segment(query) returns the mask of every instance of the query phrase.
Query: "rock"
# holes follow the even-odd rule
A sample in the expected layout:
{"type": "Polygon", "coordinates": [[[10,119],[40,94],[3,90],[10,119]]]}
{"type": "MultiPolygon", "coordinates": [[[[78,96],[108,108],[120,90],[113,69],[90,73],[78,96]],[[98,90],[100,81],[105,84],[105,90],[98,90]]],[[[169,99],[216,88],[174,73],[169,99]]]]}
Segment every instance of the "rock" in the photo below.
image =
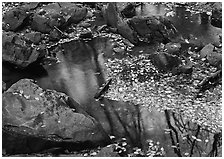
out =
{"type": "Polygon", "coordinates": [[[6,150],[6,153],[32,153],[53,147],[59,147],[71,149],[78,149],[78,150],[99,145],[104,144],[108,141],[108,136],[106,136],[102,129],[97,126],[96,120],[89,116],[75,112],[76,111],[66,106],[66,96],[62,93],[58,93],[55,91],[46,90],[46,92],[31,81],[33,80],[23,79],[10,87],[3,95],[2,115],[3,117],[2,124],[4,132],[3,148],[6,150]]]}
{"type": "Polygon", "coordinates": [[[75,4],[67,2],[68,3],[62,2],[62,3],[58,3],[60,4],[62,8],[61,7],[61,11],[66,20],[66,25],[69,25],[73,23],[76,24],[83,20],[85,18],[86,18],[88,12],[86,7],[81,8],[79,7],[75,4]]]}
{"type": "Polygon", "coordinates": [[[99,151],[95,157],[120,157],[118,153],[114,151],[114,146],[112,145],[108,145],[108,146],[103,148],[99,151]]]}
{"type": "Polygon", "coordinates": [[[222,4],[219,2],[214,3],[214,9],[212,10],[211,23],[213,26],[217,27],[222,28],[222,4]]]}
{"type": "Polygon", "coordinates": [[[32,20],[31,28],[34,30],[39,31],[43,33],[48,33],[56,27],[59,28],[63,28],[73,23],[75,23],[75,24],[79,22],[85,18],[87,14],[87,8],[80,8],[74,4],[72,3],[64,2],[62,3],[54,3],[47,5],[40,9],[36,11],[36,12],[33,17],[33,22],[32,20]]]}
{"type": "Polygon", "coordinates": [[[25,37],[35,44],[38,44],[41,40],[42,36],[40,32],[33,32],[29,33],[25,33],[25,37]]]}
{"type": "Polygon", "coordinates": [[[22,28],[25,24],[24,24],[26,19],[29,17],[29,12],[26,12],[25,8],[21,7],[17,7],[19,8],[14,8],[10,10],[3,15],[3,20],[2,18],[3,23],[2,28],[3,26],[3,30],[10,31],[17,31],[17,30],[22,28]]]}
{"type": "Polygon", "coordinates": [[[37,8],[41,3],[42,2],[27,2],[29,3],[24,3],[26,4],[22,7],[26,8],[26,10],[33,10],[37,8]]]}
{"type": "Polygon", "coordinates": [[[139,40],[138,39],[137,34],[129,27],[128,22],[127,20],[123,20],[120,16],[118,19],[117,27],[119,34],[121,34],[124,38],[128,39],[131,43],[136,44],[137,44],[139,40]]]}
{"type": "Polygon", "coordinates": [[[167,43],[165,46],[165,48],[167,52],[168,53],[174,55],[179,55],[180,54],[181,44],[179,43],[167,43]]]}
{"type": "Polygon", "coordinates": [[[213,87],[214,87],[222,82],[222,70],[219,70],[209,76],[205,77],[197,86],[198,90],[199,88],[199,93],[202,92],[203,92],[213,87]]]}
{"type": "Polygon", "coordinates": [[[222,67],[222,54],[214,52],[213,52],[209,54],[206,58],[208,62],[211,66],[217,67],[219,69],[223,68],[222,67]]]}
{"type": "Polygon", "coordinates": [[[24,34],[15,34],[11,32],[3,32],[2,41],[2,55],[3,61],[6,61],[16,65],[20,67],[25,67],[32,63],[32,62],[36,61],[39,56],[40,58],[40,55],[44,56],[44,52],[42,55],[40,52],[41,51],[36,48],[32,47],[32,43],[28,39],[24,37],[24,34]]]}
{"type": "Polygon", "coordinates": [[[216,53],[214,45],[210,44],[206,45],[200,52],[200,57],[202,58],[206,58],[206,59],[209,64],[218,68],[221,68],[222,60],[222,54],[218,52],[220,52],[218,48],[217,52],[216,53]]]}
{"type": "Polygon", "coordinates": [[[214,45],[210,44],[207,44],[207,45],[203,47],[203,48],[200,52],[200,56],[201,58],[205,58],[206,56],[210,56],[208,55],[212,53],[214,49],[214,45]]]}
{"type": "Polygon", "coordinates": [[[118,29],[118,33],[122,35],[124,38],[128,39],[131,43],[135,44],[139,43],[138,42],[137,34],[129,27],[128,22],[128,21],[123,19],[120,15],[120,12],[118,11],[117,4],[115,3],[109,3],[107,6],[102,9],[103,16],[107,24],[112,27],[118,29]]]}
{"type": "Polygon", "coordinates": [[[150,38],[152,33],[152,30],[149,29],[147,23],[147,19],[143,17],[136,17],[132,18],[130,21],[129,19],[129,23],[141,37],[143,37],[150,38]]]}
{"type": "Polygon", "coordinates": [[[53,26],[59,27],[65,23],[66,21],[64,17],[60,14],[61,9],[58,3],[54,3],[47,5],[42,8],[37,10],[36,13],[34,13],[33,19],[31,24],[31,28],[36,31],[38,31],[44,33],[48,33],[55,27],[53,26]]]}
{"type": "Polygon", "coordinates": [[[165,18],[153,16],[147,17],[136,16],[132,18],[129,20],[131,26],[142,38],[146,38],[148,41],[153,42],[162,42],[166,43],[168,42],[170,37],[172,36],[175,31],[175,29],[171,22],[165,18]]]}
{"type": "Polygon", "coordinates": [[[152,63],[161,71],[165,72],[170,71],[175,67],[177,67],[180,63],[181,65],[181,61],[179,57],[172,55],[169,54],[164,52],[159,52],[161,53],[155,53],[151,55],[152,63]]]}
{"type": "Polygon", "coordinates": [[[117,28],[118,16],[118,11],[116,6],[116,2],[111,2],[113,3],[108,3],[107,6],[103,7],[102,10],[103,17],[105,20],[107,24],[114,28],[117,28]]]}
{"type": "Polygon", "coordinates": [[[52,29],[49,34],[49,39],[52,41],[56,41],[60,40],[61,36],[61,34],[58,30],[54,29],[52,29]]]}
{"type": "Polygon", "coordinates": [[[135,5],[132,3],[127,3],[127,4],[123,10],[122,9],[121,13],[125,18],[131,18],[135,16],[136,14],[135,5]]]}
{"type": "Polygon", "coordinates": [[[185,74],[192,74],[193,70],[193,67],[190,65],[182,65],[178,67],[176,67],[173,69],[172,70],[172,74],[176,75],[185,74]]]}

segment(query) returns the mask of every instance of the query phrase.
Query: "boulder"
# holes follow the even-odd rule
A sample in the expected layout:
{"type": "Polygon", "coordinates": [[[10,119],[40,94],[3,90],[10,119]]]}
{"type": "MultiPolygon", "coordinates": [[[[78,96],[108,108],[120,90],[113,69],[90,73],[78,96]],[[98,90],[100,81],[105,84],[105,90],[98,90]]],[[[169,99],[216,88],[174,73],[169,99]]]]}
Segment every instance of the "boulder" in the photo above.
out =
{"type": "Polygon", "coordinates": [[[25,21],[29,16],[30,15],[29,12],[26,11],[25,8],[21,7],[17,7],[19,8],[14,8],[8,11],[3,15],[3,20],[2,18],[3,26],[2,24],[3,30],[10,31],[16,31],[21,28],[24,24],[25,21]]]}
{"type": "Polygon", "coordinates": [[[206,44],[208,45],[204,46],[200,52],[200,56],[201,58],[205,58],[205,57],[210,55],[213,51],[214,49],[214,45],[210,44],[206,44]]]}
{"type": "Polygon", "coordinates": [[[65,19],[60,13],[60,9],[61,9],[58,3],[53,3],[37,10],[33,17],[31,25],[31,28],[36,31],[38,31],[44,33],[48,33],[55,27],[59,27],[65,23],[65,19]]]}
{"type": "Polygon", "coordinates": [[[109,4],[102,9],[102,13],[107,25],[112,26],[110,27],[116,28],[118,29],[118,33],[122,35],[124,38],[128,39],[131,43],[135,44],[139,43],[138,42],[137,34],[129,27],[128,22],[128,21],[123,19],[121,16],[121,14],[118,9],[116,3],[107,3],[109,4]]]}
{"type": "Polygon", "coordinates": [[[125,8],[121,11],[121,14],[126,18],[131,18],[135,16],[136,14],[136,6],[132,3],[126,3],[126,4],[125,8]]]}
{"type": "Polygon", "coordinates": [[[222,54],[215,52],[213,52],[209,54],[206,59],[207,59],[208,63],[212,66],[216,67],[220,69],[222,68],[222,54]]]}
{"type": "Polygon", "coordinates": [[[79,7],[75,4],[67,2],[63,2],[58,4],[62,5],[61,6],[61,11],[66,20],[66,25],[69,25],[73,23],[76,24],[83,20],[85,18],[86,18],[88,12],[86,7],[81,8],[79,7]]]}
{"type": "Polygon", "coordinates": [[[138,40],[136,32],[130,28],[129,24],[128,26],[128,21],[123,19],[120,17],[118,19],[117,27],[118,31],[124,38],[128,39],[131,43],[136,44],[138,43],[138,40]]]}
{"type": "Polygon", "coordinates": [[[57,146],[58,147],[66,148],[75,149],[82,149],[103,144],[108,141],[108,137],[103,130],[98,127],[96,120],[89,116],[75,112],[77,111],[70,108],[66,103],[66,96],[62,93],[58,93],[54,91],[47,90],[45,91],[32,82],[32,80],[26,79],[22,79],[8,89],[3,95],[2,99],[3,103],[2,108],[2,118],[3,116],[2,124],[4,132],[3,135],[3,147],[6,151],[6,153],[32,153],[44,150],[44,149],[57,146]]]}
{"type": "Polygon", "coordinates": [[[41,41],[42,37],[42,34],[39,32],[31,32],[29,33],[25,33],[25,35],[24,36],[33,43],[36,44],[37,44],[41,41]]]}
{"type": "Polygon", "coordinates": [[[118,153],[116,151],[115,153],[114,146],[115,145],[108,145],[108,146],[103,148],[99,151],[95,157],[120,157],[118,153]]]}
{"type": "Polygon", "coordinates": [[[174,68],[178,66],[180,63],[181,65],[181,59],[178,57],[174,55],[169,54],[164,52],[158,52],[160,53],[155,53],[151,55],[151,60],[152,62],[160,71],[165,72],[170,71],[174,68]]]}
{"type": "Polygon", "coordinates": [[[135,16],[129,20],[129,22],[131,26],[142,38],[146,38],[149,42],[162,42],[166,43],[170,41],[170,37],[174,35],[175,31],[176,31],[175,28],[169,20],[165,18],[161,17],[153,16],[145,17],[139,16],[135,16]]]}
{"type": "MultiPolygon", "coordinates": [[[[23,35],[25,34],[15,34],[12,32],[3,32],[2,41],[2,56],[3,60],[16,65],[20,67],[25,67],[32,63],[32,62],[36,61],[38,57],[45,55],[46,51],[43,51],[43,49],[39,49],[38,47],[33,47],[32,44],[31,40],[30,40],[23,35]]],[[[33,38],[34,42],[38,42],[38,37],[37,39],[33,38]]]]}
{"type": "Polygon", "coordinates": [[[53,3],[45,6],[37,10],[36,13],[34,13],[33,19],[31,24],[31,28],[34,30],[39,31],[43,33],[49,33],[52,29],[53,31],[54,27],[61,28],[65,27],[73,23],[75,23],[75,24],[79,22],[85,18],[87,14],[87,8],[80,8],[74,4],[72,3],[65,2],[61,3],[53,3]]]}
{"type": "Polygon", "coordinates": [[[222,28],[222,4],[220,2],[216,2],[215,4],[214,2],[212,13],[211,20],[211,24],[216,27],[221,28],[222,28]]]}

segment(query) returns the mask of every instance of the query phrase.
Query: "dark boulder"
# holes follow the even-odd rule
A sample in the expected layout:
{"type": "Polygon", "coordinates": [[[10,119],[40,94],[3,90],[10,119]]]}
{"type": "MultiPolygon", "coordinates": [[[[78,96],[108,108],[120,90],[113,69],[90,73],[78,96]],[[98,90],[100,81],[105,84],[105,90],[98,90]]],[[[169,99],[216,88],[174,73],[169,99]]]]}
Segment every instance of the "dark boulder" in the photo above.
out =
{"type": "Polygon", "coordinates": [[[121,34],[124,38],[128,39],[131,43],[136,44],[138,43],[138,39],[136,34],[130,27],[127,20],[123,19],[120,14],[120,12],[117,7],[117,4],[115,3],[108,3],[107,6],[106,6],[102,9],[102,13],[107,25],[108,25],[114,28],[117,28],[119,34],[121,34]]]}
{"type": "Polygon", "coordinates": [[[79,22],[85,18],[87,14],[87,8],[80,8],[74,4],[72,3],[65,2],[61,3],[53,3],[45,6],[37,10],[36,13],[34,13],[33,19],[31,24],[31,28],[34,30],[39,31],[43,33],[49,33],[52,29],[53,31],[54,27],[61,28],[65,27],[73,23],[75,23],[75,24],[79,22]]]}
{"type": "Polygon", "coordinates": [[[3,20],[2,18],[3,24],[3,30],[10,31],[16,31],[21,28],[24,24],[26,20],[29,16],[30,15],[29,12],[26,11],[25,8],[21,7],[17,7],[19,8],[15,8],[10,10],[3,15],[3,20]]]}
{"type": "Polygon", "coordinates": [[[150,42],[159,42],[168,43],[171,36],[173,36],[176,30],[175,29],[175,28],[169,20],[162,17],[151,16],[149,17],[136,16],[129,20],[129,22],[130,26],[139,34],[141,38],[145,38],[150,42]]]}
{"type": "Polygon", "coordinates": [[[136,14],[136,6],[132,3],[127,3],[127,4],[123,10],[122,9],[121,13],[125,18],[131,18],[135,16],[136,14]]]}
{"type": "Polygon", "coordinates": [[[44,33],[49,33],[54,27],[59,27],[65,23],[65,19],[64,18],[60,13],[60,5],[59,7],[58,3],[53,3],[37,10],[36,13],[34,13],[33,19],[31,24],[31,28],[36,31],[38,31],[44,33]]]}
{"type": "Polygon", "coordinates": [[[58,4],[62,5],[61,6],[61,11],[63,16],[65,17],[66,21],[66,25],[69,25],[73,23],[76,24],[83,20],[85,18],[86,18],[88,12],[86,7],[81,8],[79,7],[75,4],[67,2],[68,3],[63,2],[58,4]]]}
{"type": "Polygon", "coordinates": [[[214,3],[213,7],[215,8],[212,10],[211,23],[213,26],[217,27],[222,28],[222,3],[218,2],[214,3]]]}
{"type": "Polygon", "coordinates": [[[39,33],[29,33],[25,34],[21,33],[15,34],[12,32],[3,32],[2,41],[2,55],[3,61],[10,62],[8,63],[14,64],[19,67],[23,68],[27,66],[35,61],[40,57],[42,57],[47,54],[45,47],[40,46],[36,46],[32,45],[35,43],[39,43],[41,36],[39,33]]]}
{"type": "Polygon", "coordinates": [[[3,147],[6,151],[6,153],[32,153],[52,147],[56,147],[73,146],[69,149],[84,149],[92,146],[96,146],[104,143],[108,141],[108,137],[103,130],[98,127],[96,120],[89,116],[83,114],[77,113],[75,109],[71,109],[66,103],[66,96],[63,94],[48,90],[45,91],[32,82],[33,80],[23,79],[10,87],[3,95],[2,113],[3,117],[2,123],[4,132],[3,147]]]}
{"type": "MultiPolygon", "coordinates": [[[[32,63],[32,62],[36,61],[38,57],[43,56],[45,53],[41,51],[38,47],[33,47],[32,45],[32,41],[31,41],[24,36],[24,34],[15,34],[11,32],[3,32],[2,41],[2,55],[3,61],[6,61],[16,65],[20,67],[25,67],[32,63]]],[[[34,40],[36,43],[38,40],[38,38],[36,42],[35,39],[34,40]]]]}

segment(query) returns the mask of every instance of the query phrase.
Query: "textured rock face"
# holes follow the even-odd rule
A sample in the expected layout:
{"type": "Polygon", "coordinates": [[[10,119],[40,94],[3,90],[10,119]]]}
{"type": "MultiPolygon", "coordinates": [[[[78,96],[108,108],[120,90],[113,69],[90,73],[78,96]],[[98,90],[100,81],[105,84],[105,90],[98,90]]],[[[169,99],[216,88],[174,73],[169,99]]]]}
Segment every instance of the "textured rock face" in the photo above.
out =
{"type": "Polygon", "coordinates": [[[209,64],[216,67],[220,69],[222,64],[222,54],[218,52],[220,51],[215,51],[215,49],[214,45],[210,44],[209,44],[204,47],[203,48],[200,52],[200,56],[201,58],[205,58],[209,64]]]}
{"type": "Polygon", "coordinates": [[[37,60],[38,57],[45,55],[46,51],[45,52],[41,49],[39,48],[32,47],[32,40],[34,43],[38,43],[40,41],[41,37],[39,33],[35,33],[25,34],[25,36],[22,34],[15,34],[12,32],[3,32],[2,41],[2,55],[3,61],[6,61],[22,68],[23,68],[27,66],[33,62],[37,60]]]}
{"type": "Polygon", "coordinates": [[[175,33],[175,29],[171,22],[169,20],[162,17],[151,16],[145,17],[136,16],[129,20],[130,24],[130,25],[142,38],[146,38],[148,41],[153,42],[162,42],[167,43],[169,40],[170,36],[174,34],[175,33]]]}
{"type": "Polygon", "coordinates": [[[44,33],[48,33],[56,27],[60,28],[63,27],[70,25],[71,23],[75,23],[75,24],[79,22],[85,18],[87,14],[87,8],[80,8],[75,5],[76,4],[68,3],[52,3],[40,9],[34,14],[33,19],[31,26],[32,29],[44,33]]]}
{"type": "Polygon", "coordinates": [[[13,9],[9,11],[4,15],[3,16],[3,29],[7,31],[15,31],[20,28],[22,24],[23,24],[26,18],[28,18],[29,14],[29,13],[26,12],[25,8],[16,8],[14,9],[13,9]]]}
{"type": "Polygon", "coordinates": [[[139,43],[138,42],[137,34],[132,30],[128,24],[127,20],[125,20],[121,17],[116,4],[114,3],[110,3],[104,8],[103,9],[103,16],[107,24],[112,27],[118,29],[118,33],[122,35],[124,37],[128,39],[131,43],[135,44],[139,43]]]}
{"type": "MultiPolygon", "coordinates": [[[[27,79],[23,79],[25,80],[21,80],[8,89],[3,95],[3,126],[4,134],[7,135],[3,141],[3,147],[10,153],[12,149],[16,149],[26,140],[34,140],[39,147],[36,147],[35,151],[40,150],[45,148],[43,143],[48,142],[49,146],[56,141],[59,145],[64,142],[68,142],[72,144],[82,143],[88,142],[92,145],[96,145],[102,143],[107,137],[102,130],[97,126],[97,122],[89,116],[83,114],[77,113],[72,109],[67,106],[65,100],[65,95],[54,91],[44,91],[35,84],[27,79]],[[7,136],[14,134],[12,140],[7,136]],[[17,138],[22,138],[24,141],[18,140],[19,142],[17,144],[17,138]]],[[[23,153],[32,153],[28,150],[29,146],[28,148],[22,149],[23,153]]],[[[26,147],[30,145],[22,145],[26,147]]],[[[55,146],[54,144],[51,145],[55,146]]]]}
{"type": "Polygon", "coordinates": [[[220,2],[215,2],[217,3],[214,3],[213,7],[215,8],[212,10],[211,23],[213,26],[217,27],[222,28],[222,4],[220,2]]]}

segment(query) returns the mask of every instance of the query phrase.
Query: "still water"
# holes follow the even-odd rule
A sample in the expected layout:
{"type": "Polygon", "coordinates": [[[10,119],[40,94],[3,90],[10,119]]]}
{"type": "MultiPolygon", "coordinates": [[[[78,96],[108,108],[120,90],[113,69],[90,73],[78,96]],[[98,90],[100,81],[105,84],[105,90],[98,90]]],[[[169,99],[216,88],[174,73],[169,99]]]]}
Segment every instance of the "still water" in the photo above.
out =
{"type": "MultiPolygon", "coordinates": [[[[114,101],[106,99],[97,101],[93,98],[101,86],[106,82],[107,76],[107,69],[104,63],[104,58],[108,58],[102,55],[103,51],[109,51],[101,49],[106,46],[104,41],[103,45],[99,45],[102,41],[96,41],[93,45],[88,42],[73,41],[66,44],[63,47],[65,54],[58,55],[60,63],[54,63],[43,65],[48,75],[46,76],[35,78],[40,86],[45,89],[54,89],[67,94],[73,98],[84,107],[85,111],[87,112],[101,123],[102,127],[109,133],[122,137],[121,135],[128,135],[126,137],[130,139],[133,146],[137,146],[140,144],[145,149],[147,150],[150,139],[165,149],[165,156],[217,156],[221,154],[221,133],[213,132],[205,129],[198,125],[184,119],[180,114],[176,114],[169,111],[161,112],[154,110],[150,111],[140,106],[140,109],[136,109],[132,104],[119,101],[114,101]],[[142,123],[134,130],[126,125],[120,116],[122,116],[124,120],[136,120],[142,123]],[[137,112],[137,118],[129,119],[130,114],[125,114],[128,112],[137,112]],[[125,108],[124,114],[119,114],[115,113],[121,108],[125,108]],[[98,46],[96,50],[92,50],[91,46],[95,47],[98,46]],[[125,133],[119,129],[120,127],[124,128],[125,133]],[[100,108],[103,104],[106,108],[100,108]],[[115,117],[120,121],[114,121],[115,117]],[[116,127],[119,122],[120,126],[116,127]],[[114,108],[115,104],[117,108],[114,108]]],[[[219,42],[219,36],[221,29],[211,26],[210,23],[203,23],[203,18],[201,14],[193,14],[182,7],[177,7],[174,11],[173,15],[168,17],[173,23],[177,30],[180,37],[206,44],[210,42],[215,43],[219,42]]],[[[165,5],[155,5],[147,4],[137,8],[137,13],[144,16],[153,15],[165,16],[167,13],[165,5]]],[[[156,46],[138,46],[133,49],[131,54],[138,55],[140,50],[143,55],[156,50],[156,46]]]]}

